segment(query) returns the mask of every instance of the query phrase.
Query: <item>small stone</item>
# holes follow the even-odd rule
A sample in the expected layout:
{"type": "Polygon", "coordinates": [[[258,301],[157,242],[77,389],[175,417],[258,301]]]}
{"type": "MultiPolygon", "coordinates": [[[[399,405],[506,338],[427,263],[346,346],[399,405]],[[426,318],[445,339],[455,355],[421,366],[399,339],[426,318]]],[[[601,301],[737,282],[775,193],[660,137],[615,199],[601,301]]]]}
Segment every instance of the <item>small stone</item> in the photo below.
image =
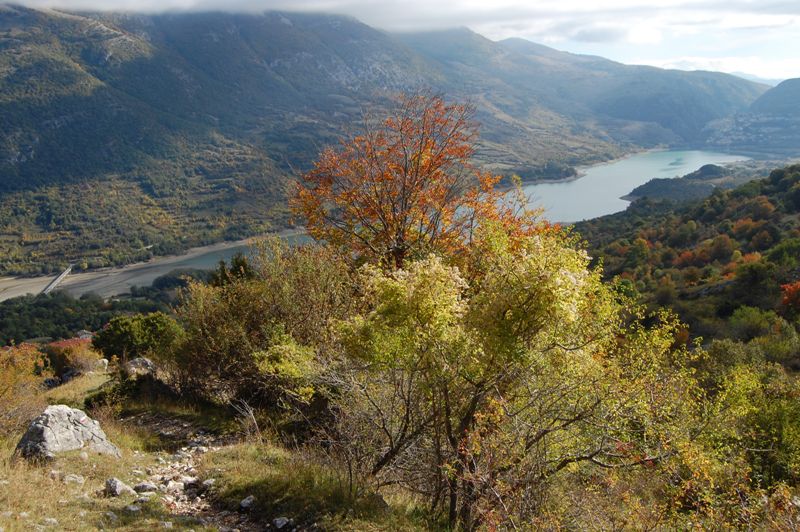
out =
{"type": "Polygon", "coordinates": [[[209,489],[213,487],[217,479],[211,478],[208,479],[204,480],[201,485],[204,489],[209,489]]]}
{"type": "Polygon", "coordinates": [[[165,529],[172,529],[173,527],[173,523],[168,521],[164,521],[160,523],[160,526],[165,529]]]}
{"type": "Polygon", "coordinates": [[[114,522],[118,520],[118,516],[114,513],[110,511],[109,511],[104,514],[104,517],[110,521],[114,522]]]}
{"type": "Polygon", "coordinates": [[[49,474],[50,479],[55,480],[61,480],[63,477],[63,473],[60,471],[55,470],[51,470],[49,474]]]}
{"type": "Polygon", "coordinates": [[[151,482],[141,482],[133,486],[133,490],[140,493],[145,492],[153,492],[158,491],[158,486],[151,482]]]}
{"type": "Polygon", "coordinates": [[[290,519],[289,519],[285,517],[277,517],[279,518],[275,518],[272,522],[273,526],[278,529],[281,529],[290,524],[290,519]]]}
{"type": "Polygon", "coordinates": [[[29,513],[27,512],[20,512],[17,516],[21,519],[25,519],[29,518],[29,513]]]}
{"type": "Polygon", "coordinates": [[[135,469],[131,471],[132,474],[136,476],[144,476],[145,474],[142,470],[136,469],[135,469]]]}
{"type": "Polygon", "coordinates": [[[50,526],[55,527],[59,525],[59,524],[58,520],[54,518],[49,517],[44,519],[43,518],[42,524],[46,526],[50,526]]]}
{"type": "Polygon", "coordinates": [[[5,486],[9,485],[10,482],[8,480],[4,479],[0,480],[0,486],[5,486]]]}
{"type": "Polygon", "coordinates": [[[71,484],[82,485],[85,483],[85,479],[83,476],[74,474],[68,474],[64,476],[63,481],[66,484],[71,484]]]}
{"type": "Polygon", "coordinates": [[[250,495],[241,501],[239,506],[241,510],[245,511],[249,511],[252,507],[256,500],[254,496],[250,495]]]}
{"type": "Polygon", "coordinates": [[[173,481],[169,481],[166,485],[166,491],[169,493],[178,493],[184,491],[184,484],[181,482],[173,481]]]}
{"type": "Polygon", "coordinates": [[[135,495],[136,493],[132,488],[120,480],[116,478],[110,478],[106,480],[104,493],[108,496],[115,497],[128,494],[135,495]]]}
{"type": "Polygon", "coordinates": [[[9,519],[12,517],[13,517],[13,512],[9,511],[5,511],[1,513],[0,516],[1,517],[9,519]]]}
{"type": "Polygon", "coordinates": [[[87,452],[85,451],[81,451],[79,454],[80,459],[83,461],[87,461],[89,460],[89,456],[87,452]]]}
{"type": "Polygon", "coordinates": [[[125,507],[125,511],[126,511],[130,513],[136,513],[141,512],[141,506],[137,504],[132,504],[125,507]]]}

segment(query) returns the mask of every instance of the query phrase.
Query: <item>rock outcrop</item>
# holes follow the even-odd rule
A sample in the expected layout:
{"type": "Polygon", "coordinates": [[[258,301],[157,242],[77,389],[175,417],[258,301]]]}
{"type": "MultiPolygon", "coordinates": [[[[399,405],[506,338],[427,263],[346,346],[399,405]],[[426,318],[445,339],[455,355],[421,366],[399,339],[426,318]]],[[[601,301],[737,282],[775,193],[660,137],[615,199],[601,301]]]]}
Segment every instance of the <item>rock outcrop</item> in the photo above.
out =
{"type": "Polygon", "coordinates": [[[124,366],[125,373],[130,378],[134,378],[146,376],[155,376],[156,366],[150,359],[143,357],[137,357],[127,362],[124,366]]]}
{"type": "Polygon", "coordinates": [[[115,445],[111,443],[97,421],[92,419],[82,411],[65,405],[52,405],[47,407],[43,413],[33,420],[19,442],[16,448],[16,453],[27,459],[52,459],[59,453],[81,449],[86,449],[92,452],[120,457],[120,451],[115,445]]]}

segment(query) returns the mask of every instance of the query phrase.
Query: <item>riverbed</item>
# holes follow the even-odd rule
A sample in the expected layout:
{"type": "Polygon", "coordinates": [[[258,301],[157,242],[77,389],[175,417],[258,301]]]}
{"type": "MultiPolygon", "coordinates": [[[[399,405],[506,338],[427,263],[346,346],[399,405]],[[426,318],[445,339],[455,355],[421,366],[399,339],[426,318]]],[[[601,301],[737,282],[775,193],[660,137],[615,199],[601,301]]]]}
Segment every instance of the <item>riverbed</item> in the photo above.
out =
{"type": "MultiPolygon", "coordinates": [[[[231,242],[224,242],[191,249],[184,254],[154,258],[149,261],[125,266],[72,274],[68,275],[57,289],[65,291],[76,297],[91,292],[105,298],[129,292],[132,286],[150,286],[155,279],[177,269],[214,269],[222,259],[227,261],[235,254],[241,252],[247,254],[251,248],[254,238],[231,242]]],[[[39,294],[56,275],[50,276],[27,278],[0,278],[0,301],[27,294],[39,294]]],[[[281,236],[292,242],[307,238],[304,234],[295,231],[282,233],[281,236]]]]}

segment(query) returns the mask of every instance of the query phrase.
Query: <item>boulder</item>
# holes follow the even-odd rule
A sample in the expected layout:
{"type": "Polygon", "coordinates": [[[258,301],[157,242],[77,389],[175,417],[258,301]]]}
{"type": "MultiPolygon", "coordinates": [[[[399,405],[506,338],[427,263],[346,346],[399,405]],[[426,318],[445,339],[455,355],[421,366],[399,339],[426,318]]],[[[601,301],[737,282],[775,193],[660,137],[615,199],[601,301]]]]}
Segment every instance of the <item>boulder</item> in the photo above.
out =
{"type": "Polygon", "coordinates": [[[145,376],[155,376],[156,366],[150,359],[143,357],[137,357],[127,362],[124,366],[125,373],[131,378],[135,378],[145,376]]]}
{"type": "Polygon", "coordinates": [[[96,453],[111,455],[117,457],[121,456],[119,449],[111,443],[97,421],[91,419],[83,411],[64,405],[51,405],[46,408],[44,412],[31,422],[27,430],[20,440],[15,452],[27,459],[53,459],[56,454],[85,448],[96,453]]]}
{"type": "Polygon", "coordinates": [[[149,492],[154,492],[158,491],[158,486],[151,482],[144,481],[146,482],[141,482],[132,487],[137,493],[149,492]]]}
{"type": "Polygon", "coordinates": [[[124,495],[135,495],[136,493],[132,488],[117,478],[110,478],[106,480],[104,494],[110,497],[118,497],[124,495]]]}

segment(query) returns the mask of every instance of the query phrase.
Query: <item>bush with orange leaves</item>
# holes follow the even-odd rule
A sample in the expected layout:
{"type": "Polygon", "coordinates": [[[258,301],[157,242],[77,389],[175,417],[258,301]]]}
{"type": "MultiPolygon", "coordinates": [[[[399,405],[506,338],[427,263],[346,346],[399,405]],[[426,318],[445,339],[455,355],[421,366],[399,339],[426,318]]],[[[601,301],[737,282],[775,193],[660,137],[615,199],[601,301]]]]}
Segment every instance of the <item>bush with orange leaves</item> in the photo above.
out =
{"type": "Polygon", "coordinates": [[[781,286],[782,298],[782,307],[786,316],[792,318],[800,316],[800,280],[791,283],[785,284],[781,286]]]}
{"type": "Polygon", "coordinates": [[[42,385],[42,373],[45,363],[42,355],[37,346],[30,344],[22,344],[18,346],[0,348],[0,436],[7,435],[20,429],[41,411],[44,405],[44,401],[38,392],[42,385]]]}

